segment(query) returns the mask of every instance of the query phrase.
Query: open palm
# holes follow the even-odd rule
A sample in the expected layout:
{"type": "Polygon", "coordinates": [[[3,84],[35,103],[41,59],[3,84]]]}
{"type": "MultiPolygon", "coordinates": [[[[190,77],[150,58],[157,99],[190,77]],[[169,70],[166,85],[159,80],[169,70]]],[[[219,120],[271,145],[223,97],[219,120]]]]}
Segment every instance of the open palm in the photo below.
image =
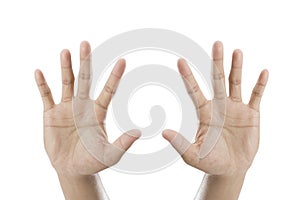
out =
{"type": "MultiPolygon", "coordinates": [[[[199,159],[199,154],[208,133],[207,131],[209,127],[215,126],[215,124],[211,124],[211,111],[212,103],[215,99],[211,100],[207,100],[202,93],[187,63],[183,59],[179,60],[178,65],[179,70],[185,82],[188,82],[187,88],[197,108],[197,112],[200,123],[195,142],[181,155],[186,163],[209,174],[218,175],[225,175],[237,173],[245,173],[252,163],[258,149],[259,143],[259,134],[260,121],[259,106],[263,91],[268,79],[268,73],[266,70],[262,71],[256,85],[253,90],[251,98],[248,104],[243,104],[241,96],[241,80],[242,58],[242,51],[236,50],[233,54],[232,65],[229,80],[229,96],[225,97],[226,105],[226,110],[224,118],[225,119],[223,128],[219,138],[216,144],[209,154],[203,159],[199,159]]],[[[220,42],[216,42],[213,47],[213,60],[216,67],[218,68],[219,74],[214,77],[225,84],[224,78],[223,59],[223,47],[220,42]]],[[[170,130],[165,130],[162,135],[173,145],[175,149],[179,150],[178,142],[172,142],[174,138],[179,138],[186,141],[180,134],[170,130]]],[[[214,88],[216,95],[216,90],[221,88],[214,88]]],[[[224,90],[222,94],[227,94],[224,90]]],[[[224,86],[222,89],[225,90],[224,86]]]]}
{"type": "MultiPolygon", "coordinates": [[[[93,174],[109,167],[94,157],[85,147],[81,141],[75,124],[72,106],[72,101],[74,97],[74,77],[71,62],[71,56],[68,50],[64,50],[61,54],[62,85],[62,96],[60,104],[55,104],[49,88],[41,71],[37,70],[34,75],[42,97],[44,105],[44,138],[45,148],[51,162],[55,169],[60,173],[67,173],[73,175],[86,175],[93,174]]],[[[119,60],[116,64],[103,90],[97,99],[93,101],[98,122],[94,125],[101,126],[103,136],[107,139],[107,135],[105,129],[105,120],[107,108],[117,87],[117,85],[125,69],[125,60],[119,60]]],[[[89,98],[90,80],[90,45],[86,42],[82,42],[80,49],[80,70],[78,84],[78,98],[91,101],[89,98]]],[[[131,134],[125,133],[118,138],[113,144],[117,147],[125,151],[129,148],[134,141],[138,138],[140,133],[136,130],[132,130],[131,134]]],[[[111,155],[116,162],[121,158],[121,155],[111,155]]]]}

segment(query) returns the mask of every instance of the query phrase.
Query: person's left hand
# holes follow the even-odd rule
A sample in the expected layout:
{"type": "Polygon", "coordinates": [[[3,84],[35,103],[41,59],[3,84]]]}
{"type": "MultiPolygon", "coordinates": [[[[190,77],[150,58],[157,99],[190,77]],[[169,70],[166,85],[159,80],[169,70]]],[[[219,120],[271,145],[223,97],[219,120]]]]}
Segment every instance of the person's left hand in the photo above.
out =
{"type": "MultiPolygon", "coordinates": [[[[243,56],[241,50],[237,50],[233,52],[231,71],[229,77],[229,96],[225,98],[226,103],[225,122],[220,136],[216,144],[209,154],[205,158],[200,159],[199,154],[208,133],[207,130],[216,125],[211,123],[211,112],[212,100],[207,100],[202,93],[187,63],[182,59],[178,61],[178,67],[181,74],[196,107],[199,120],[199,127],[194,144],[190,145],[186,152],[182,155],[184,161],[188,164],[203,171],[208,174],[213,175],[226,175],[245,174],[252,163],[258,149],[260,129],[260,118],[259,107],[261,98],[268,79],[268,70],[262,71],[254,88],[248,105],[242,102],[241,89],[241,84],[242,64],[243,56]]],[[[223,82],[225,86],[223,63],[223,46],[221,42],[216,42],[213,47],[213,60],[218,70],[218,74],[213,75],[217,82],[223,82]]],[[[172,143],[173,139],[177,137],[182,141],[186,139],[180,134],[171,130],[164,130],[163,135],[176,149],[180,151],[180,143],[172,143]]],[[[214,88],[215,92],[218,96],[218,91],[225,90],[224,86],[216,84],[214,88]]],[[[222,94],[226,95],[226,90],[220,93],[222,94]]]]}

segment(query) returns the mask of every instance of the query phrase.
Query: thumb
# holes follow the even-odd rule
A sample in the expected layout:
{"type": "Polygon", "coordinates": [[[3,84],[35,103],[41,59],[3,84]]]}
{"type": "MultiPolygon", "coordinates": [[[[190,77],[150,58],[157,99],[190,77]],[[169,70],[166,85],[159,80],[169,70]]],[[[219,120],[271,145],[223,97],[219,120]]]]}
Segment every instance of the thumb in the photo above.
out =
{"type": "Polygon", "coordinates": [[[100,160],[103,164],[109,167],[114,165],[119,161],[126,150],[128,150],[131,145],[141,136],[141,132],[138,130],[130,130],[123,134],[117,139],[115,140],[113,144],[107,143],[106,144],[101,155],[103,155],[103,156],[100,160]]]}
{"type": "Polygon", "coordinates": [[[180,155],[183,155],[188,149],[191,145],[191,143],[183,136],[179,133],[175,131],[167,129],[168,130],[164,130],[162,134],[165,139],[170,142],[170,143],[180,155]]]}
{"type": "Polygon", "coordinates": [[[118,139],[117,138],[113,144],[117,147],[125,151],[129,149],[132,144],[141,136],[141,131],[137,130],[138,129],[135,129],[128,131],[120,136],[118,139]]]}

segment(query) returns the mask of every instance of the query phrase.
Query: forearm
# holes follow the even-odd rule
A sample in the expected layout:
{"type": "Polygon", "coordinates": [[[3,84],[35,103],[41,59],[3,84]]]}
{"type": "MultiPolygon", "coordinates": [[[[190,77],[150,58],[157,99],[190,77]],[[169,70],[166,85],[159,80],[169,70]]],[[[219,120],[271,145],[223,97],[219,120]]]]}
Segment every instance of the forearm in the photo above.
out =
{"type": "Polygon", "coordinates": [[[107,195],[101,182],[100,178],[97,174],[93,175],[79,176],[70,176],[66,175],[58,174],[59,180],[66,200],[80,200],[84,199],[93,200],[109,200],[109,199],[107,195]]]}
{"type": "Polygon", "coordinates": [[[245,175],[245,174],[234,175],[230,176],[223,176],[211,175],[205,174],[204,178],[195,199],[196,200],[237,200],[239,196],[244,181],[245,175]]]}

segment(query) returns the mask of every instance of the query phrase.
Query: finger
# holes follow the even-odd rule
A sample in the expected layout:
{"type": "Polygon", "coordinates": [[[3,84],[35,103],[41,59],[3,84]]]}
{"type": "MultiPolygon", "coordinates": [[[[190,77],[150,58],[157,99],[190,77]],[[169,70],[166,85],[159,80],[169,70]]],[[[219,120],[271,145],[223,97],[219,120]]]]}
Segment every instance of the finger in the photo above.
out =
{"type": "Polygon", "coordinates": [[[172,130],[164,130],[162,134],[165,139],[170,142],[170,143],[175,149],[182,157],[184,161],[191,166],[200,167],[196,165],[200,163],[199,154],[200,148],[201,147],[196,144],[192,144],[185,138],[179,133],[176,132],[172,130]]]}
{"type": "Polygon", "coordinates": [[[124,72],[126,64],[124,59],[119,59],[121,60],[118,60],[113,69],[102,91],[98,97],[95,102],[97,104],[102,108],[106,110],[117,88],[119,82],[124,72]]]}
{"type": "Polygon", "coordinates": [[[170,143],[175,149],[179,154],[183,156],[183,155],[187,156],[186,151],[190,148],[192,144],[184,137],[179,133],[176,132],[172,130],[164,130],[162,134],[165,139],[170,142],[170,143]]]}
{"type": "Polygon", "coordinates": [[[214,64],[217,68],[216,72],[218,72],[219,73],[214,75],[218,75],[221,78],[223,78],[224,84],[225,85],[224,73],[223,58],[223,46],[222,42],[218,41],[216,41],[213,46],[212,51],[213,62],[214,64]]]}
{"type": "Polygon", "coordinates": [[[202,147],[203,143],[196,143],[192,144],[180,134],[172,130],[164,130],[163,133],[163,137],[171,143],[171,144],[177,151],[182,157],[185,162],[190,165],[201,170],[205,169],[209,169],[211,166],[211,162],[206,162],[204,159],[200,158],[200,153],[199,153],[202,147]]]}
{"type": "Polygon", "coordinates": [[[80,48],[80,68],[78,80],[78,94],[77,94],[79,98],[85,99],[89,98],[89,93],[91,81],[91,75],[90,56],[91,50],[90,46],[88,42],[85,41],[81,43],[80,48]]]}
{"type": "Polygon", "coordinates": [[[250,107],[258,111],[259,111],[259,109],[261,98],[263,94],[265,87],[267,83],[269,74],[267,70],[263,70],[260,75],[256,84],[252,92],[252,94],[249,103],[249,107],[250,107]]]}
{"type": "Polygon", "coordinates": [[[74,91],[73,92],[74,86],[74,76],[72,68],[71,57],[70,52],[67,50],[63,50],[60,55],[61,62],[62,80],[62,96],[61,100],[62,102],[69,101],[72,99],[74,91]]]}
{"type": "Polygon", "coordinates": [[[41,71],[40,70],[36,70],[35,73],[35,79],[41,95],[43,101],[44,107],[44,111],[46,111],[52,108],[54,105],[55,104],[52,96],[51,91],[47,84],[45,79],[41,71]]]}
{"type": "Polygon", "coordinates": [[[218,41],[214,43],[212,51],[213,62],[212,71],[214,95],[214,98],[219,99],[226,97],[226,92],[224,75],[223,58],[223,44],[219,41],[218,41]]]}
{"type": "Polygon", "coordinates": [[[242,101],[241,92],[241,82],[242,72],[243,56],[242,51],[238,50],[236,50],[233,52],[232,59],[232,64],[230,73],[229,78],[229,92],[230,98],[234,101],[238,101],[238,102],[242,101]]]}
{"type": "Polygon", "coordinates": [[[132,144],[141,136],[141,132],[139,130],[135,129],[133,129],[121,135],[113,144],[119,148],[125,151],[129,149],[132,144]]]}
{"type": "Polygon", "coordinates": [[[199,109],[204,106],[207,102],[207,100],[203,94],[199,86],[192,73],[192,72],[187,63],[184,59],[179,59],[177,65],[178,65],[178,69],[181,75],[186,87],[188,92],[190,96],[193,101],[196,108],[199,109]]]}

